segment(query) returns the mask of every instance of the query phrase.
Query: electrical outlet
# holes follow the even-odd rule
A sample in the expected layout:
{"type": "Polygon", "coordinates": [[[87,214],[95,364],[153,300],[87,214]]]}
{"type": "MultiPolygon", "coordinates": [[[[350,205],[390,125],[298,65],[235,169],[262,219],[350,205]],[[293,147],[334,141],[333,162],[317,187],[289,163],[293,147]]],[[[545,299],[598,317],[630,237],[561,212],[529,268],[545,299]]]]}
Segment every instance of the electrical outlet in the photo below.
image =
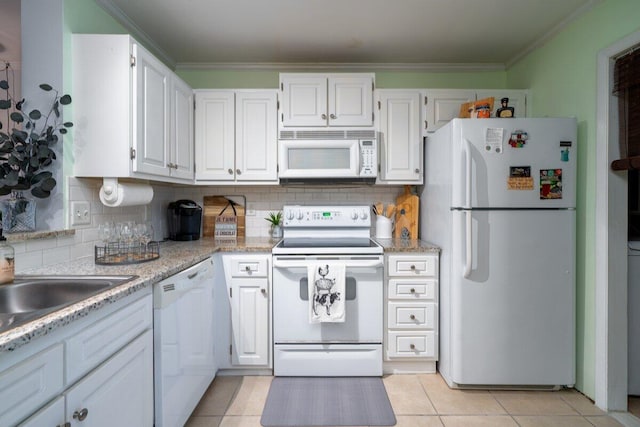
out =
{"type": "Polygon", "coordinates": [[[76,201],[71,203],[71,226],[86,225],[91,224],[91,218],[90,203],[85,201],[76,201]]]}

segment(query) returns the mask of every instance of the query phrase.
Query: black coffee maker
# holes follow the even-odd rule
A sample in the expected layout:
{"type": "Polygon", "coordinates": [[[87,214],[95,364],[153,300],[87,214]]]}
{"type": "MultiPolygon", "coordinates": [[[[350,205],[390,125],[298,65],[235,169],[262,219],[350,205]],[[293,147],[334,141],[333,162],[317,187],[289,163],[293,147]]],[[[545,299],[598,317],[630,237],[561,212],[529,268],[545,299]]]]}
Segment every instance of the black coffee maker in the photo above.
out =
{"type": "Polygon", "coordinates": [[[202,209],[198,204],[191,200],[182,199],[169,203],[167,212],[168,218],[169,240],[184,241],[198,240],[200,236],[202,213],[202,209]]]}

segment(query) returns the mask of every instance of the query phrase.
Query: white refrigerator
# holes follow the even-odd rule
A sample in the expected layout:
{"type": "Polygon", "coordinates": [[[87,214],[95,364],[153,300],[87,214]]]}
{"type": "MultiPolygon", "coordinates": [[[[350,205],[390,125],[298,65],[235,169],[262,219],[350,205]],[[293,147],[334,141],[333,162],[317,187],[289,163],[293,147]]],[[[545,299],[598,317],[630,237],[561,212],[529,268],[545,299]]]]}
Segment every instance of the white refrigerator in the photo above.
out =
{"type": "Polygon", "coordinates": [[[420,199],[421,225],[420,238],[441,246],[439,350],[438,370],[450,387],[496,387],[515,388],[572,386],[575,382],[575,235],[577,120],[570,118],[510,119],[455,119],[427,138],[425,148],[425,182],[420,199]]]}

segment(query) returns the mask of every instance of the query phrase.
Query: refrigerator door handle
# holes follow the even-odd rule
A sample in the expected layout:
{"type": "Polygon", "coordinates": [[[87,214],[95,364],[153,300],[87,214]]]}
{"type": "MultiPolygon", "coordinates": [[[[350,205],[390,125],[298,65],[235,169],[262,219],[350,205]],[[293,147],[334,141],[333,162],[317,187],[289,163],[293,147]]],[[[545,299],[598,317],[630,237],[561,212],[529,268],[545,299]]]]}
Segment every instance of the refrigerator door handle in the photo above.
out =
{"type": "Polygon", "coordinates": [[[471,208],[472,196],[471,192],[472,178],[472,167],[471,146],[471,142],[467,139],[463,137],[463,143],[465,158],[465,208],[471,208]]]}
{"type": "Polygon", "coordinates": [[[472,268],[473,255],[472,250],[473,245],[472,238],[472,212],[466,209],[465,214],[465,222],[466,220],[465,229],[465,261],[463,273],[464,278],[469,278],[472,268]]]}

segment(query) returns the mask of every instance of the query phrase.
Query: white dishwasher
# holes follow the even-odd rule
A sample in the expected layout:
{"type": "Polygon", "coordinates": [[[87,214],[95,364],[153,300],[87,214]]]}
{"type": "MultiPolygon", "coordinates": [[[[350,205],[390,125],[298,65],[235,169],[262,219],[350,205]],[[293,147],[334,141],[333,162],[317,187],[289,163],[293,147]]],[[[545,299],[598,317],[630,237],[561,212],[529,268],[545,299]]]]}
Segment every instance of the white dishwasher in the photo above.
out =
{"type": "Polygon", "coordinates": [[[153,290],[154,312],[154,379],[155,427],[166,427],[183,426],[215,376],[216,368],[214,355],[213,328],[213,259],[209,258],[193,266],[155,284],[153,290]]]}

